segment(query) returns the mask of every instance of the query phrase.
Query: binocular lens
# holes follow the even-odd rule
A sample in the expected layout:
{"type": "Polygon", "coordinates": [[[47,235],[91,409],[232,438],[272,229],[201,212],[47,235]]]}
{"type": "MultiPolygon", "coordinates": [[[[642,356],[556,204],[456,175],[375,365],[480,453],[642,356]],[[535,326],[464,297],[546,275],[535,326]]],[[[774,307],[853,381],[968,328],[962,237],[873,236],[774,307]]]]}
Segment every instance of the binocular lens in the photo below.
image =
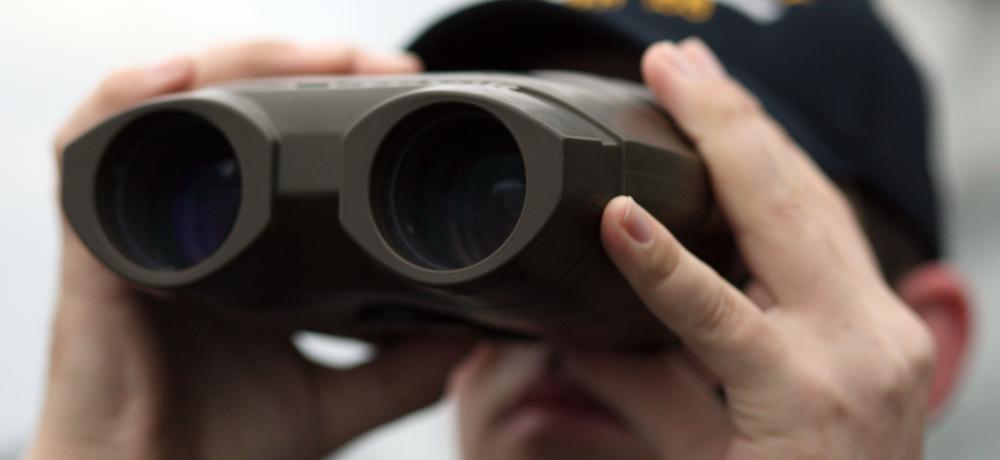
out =
{"type": "Polygon", "coordinates": [[[502,122],[487,111],[465,104],[441,104],[419,110],[403,120],[390,132],[379,153],[381,176],[374,181],[376,199],[381,201],[382,228],[387,238],[403,256],[411,262],[426,268],[445,270],[467,267],[485,259],[499,248],[512,232],[521,214],[525,193],[525,167],[517,142],[502,122]]]}
{"type": "Polygon", "coordinates": [[[99,188],[104,225],[118,246],[135,262],[149,269],[162,270],[179,270],[198,264],[217,250],[233,227],[241,201],[241,179],[238,162],[233,149],[222,132],[204,119],[186,112],[172,111],[145,116],[128,126],[112,144],[100,174],[99,188]]]}

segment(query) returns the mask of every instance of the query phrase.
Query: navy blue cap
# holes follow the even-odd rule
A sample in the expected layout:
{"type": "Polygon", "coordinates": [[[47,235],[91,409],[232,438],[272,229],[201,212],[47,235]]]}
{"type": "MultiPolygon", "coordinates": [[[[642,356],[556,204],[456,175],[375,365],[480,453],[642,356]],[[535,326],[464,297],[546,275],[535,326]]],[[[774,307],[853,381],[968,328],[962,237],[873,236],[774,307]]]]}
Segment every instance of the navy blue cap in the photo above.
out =
{"type": "Polygon", "coordinates": [[[634,62],[637,73],[642,52],[653,42],[699,36],[717,53],[731,73],[761,99],[763,104],[832,179],[850,182],[908,224],[924,244],[927,256],[939,257],[941,244],[936,196],[929,169],[927,110],[924,89],[915,67],[865,0],[574,0],[571,7],[536,0],[502,0],[475,5],[452,14],[434,24],[413,42],[409,49],[421,57],[428,71],[487,70],[522,71],[540,67],[537,58],[612,48],[634,62]]]}

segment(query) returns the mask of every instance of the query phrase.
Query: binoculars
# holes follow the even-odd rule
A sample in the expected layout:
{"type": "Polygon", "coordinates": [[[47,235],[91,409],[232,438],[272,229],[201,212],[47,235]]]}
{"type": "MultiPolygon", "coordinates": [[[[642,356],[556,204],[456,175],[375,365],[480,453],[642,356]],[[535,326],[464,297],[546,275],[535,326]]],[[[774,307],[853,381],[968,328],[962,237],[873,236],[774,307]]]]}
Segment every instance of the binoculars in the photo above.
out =
{"type": "Polygon", "coordinates": [[[374,340],[387,335],[457,327],[475,327],[497,334],[619,346],[657,345],[676,340],[644,306],[603,251],[598,233],[602,210],[613,196],[630,195],[666,225],[687,248],[727,276],[738,263],[724,222],[713,200],[706,170],[691,146],[640,85],[580,73],[538,72],[528,74],[458,73],[370,77],[315,77],[241,81],[155,99],[114,116],[82,135],[65,149],[61,198],[66,216],[81,239],[104,264],[137,288],[294,327],[374,340]]]}

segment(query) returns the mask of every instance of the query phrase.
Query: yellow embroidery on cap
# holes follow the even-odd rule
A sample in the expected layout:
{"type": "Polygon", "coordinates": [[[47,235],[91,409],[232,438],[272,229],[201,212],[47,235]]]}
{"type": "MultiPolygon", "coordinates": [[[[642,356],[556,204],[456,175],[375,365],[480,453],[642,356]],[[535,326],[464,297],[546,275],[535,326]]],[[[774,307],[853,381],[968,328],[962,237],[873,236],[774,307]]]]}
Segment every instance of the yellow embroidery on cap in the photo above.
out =
{"type": "Polygon", "coordinates": [[[704,22],[710,19],[714,15],[715,9],[715,2],[711,0],[642,0],[642,5],[647,9],[654,12],[666,15],[683,17],[691,22],[704,22]]]}
{"type": "MultiPolygon", "coordinates": [[[[641,0],[643,7],[650,11],[669,16],[678,16],[695,23],[705,22],[713,17],[716,9],[716,0],[641,0]]],[[[573,8],[585,10],[600,10],[619,9],[625,6],[629,0],[564,0],[566,5],[573,8]]],[[[814,4],[816,0],[773,0],[786,7],[810,6],[814,4]]]]}
{"type": "Polygon", "coordinates": [[[566,5],[570,7],[578,9],[593,10],[600,9],[604,10],[611,9],[619,9],[625,6],[628,0],[566,0],[566,5]]]}

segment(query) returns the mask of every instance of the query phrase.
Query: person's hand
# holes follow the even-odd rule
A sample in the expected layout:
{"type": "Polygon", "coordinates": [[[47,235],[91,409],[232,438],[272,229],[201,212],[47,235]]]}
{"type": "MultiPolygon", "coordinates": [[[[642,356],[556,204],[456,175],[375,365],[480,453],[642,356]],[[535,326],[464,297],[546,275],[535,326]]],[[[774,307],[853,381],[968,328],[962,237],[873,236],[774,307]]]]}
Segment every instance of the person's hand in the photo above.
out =
{"type": "MultiPolygon", "coordinates": [[[[460,343],[443,339],[411,341],[383,349],[375,360],[350,370],[329,369],[303,358],[291,341],[293,331],[269,329],[223,320],[194,305],[168,303],[136,291],[98,262],[64,221],[61,286],[55,318],[45,403],[37,434],[26,456],[31,459],[186,459],[319,458],[360,433],[432,402],[440,395],[447,371],[465,349],[460,343]]],[[[156,66],[123,70],[110,75],[59,131],[55,147],[57,162],[69,141],[113,113],[151,97],[232,79],[296,74],[396,73],[420,71],[421,63],[407,55],[375,55],[347,45],[300,46],[276,42],[254,42],[216,49],[193,57],[179,57],[156,66]]]]}
{"type": "Polygon", "coordinates": [[[690,351],[629,358],[619,353],[574,351],[570,360],[586,386],[619,409],[626,420],[663,458],[696,459],[850,458],[855,459],[909,459],[921,456],[935,346],[925,325],[891,290],[879,273],[873,254],[846,199],[741,85],[729,77],[712,53],[700,41],[687,41],[678,46],[667,43],[653,45],[645,54],[641,68],[648,86],[700,152],[708,168],[714,190],[754,282],[744,294],[680,245],[670,232],[628,197],[615,198],[605,209],[601,231],[604,248],[645,303],[690,351]],[[716,388],[724,390],[724,402],[716,388]]]}

